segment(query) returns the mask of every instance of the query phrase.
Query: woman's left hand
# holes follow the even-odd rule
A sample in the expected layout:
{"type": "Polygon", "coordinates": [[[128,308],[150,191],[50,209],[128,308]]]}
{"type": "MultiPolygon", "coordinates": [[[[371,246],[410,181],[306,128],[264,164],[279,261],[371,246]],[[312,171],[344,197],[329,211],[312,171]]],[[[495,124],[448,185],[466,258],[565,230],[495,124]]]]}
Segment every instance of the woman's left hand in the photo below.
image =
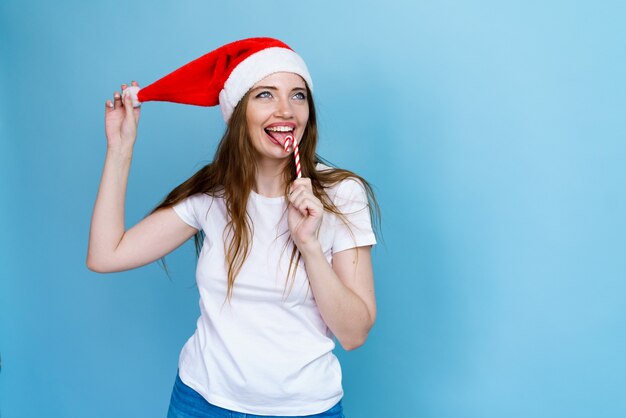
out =
{"type": "Polygon", "coordinates": [[[289,202],[288,213],[288,224],[292,239],[300,251],[302,252],[319,244],[318,237],[318,232],[321,225],[323,214],[323,206],[321,202],[313,193],[311,181],[309,178],[301,178],[296,180],[291,184],[288,198],[289,202]]]}

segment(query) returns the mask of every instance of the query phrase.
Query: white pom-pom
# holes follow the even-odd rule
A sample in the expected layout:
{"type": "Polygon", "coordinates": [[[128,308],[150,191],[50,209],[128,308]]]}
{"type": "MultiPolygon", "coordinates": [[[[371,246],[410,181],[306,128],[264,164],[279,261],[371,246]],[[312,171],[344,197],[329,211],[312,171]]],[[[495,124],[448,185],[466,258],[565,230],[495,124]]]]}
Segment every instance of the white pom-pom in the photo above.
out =
{"type": "Polygon", "coordinates": [[[126,96],[129,95],[131,96],[132,104],[134,108],[140,107],[142,105],[141,104],[138,99],[138,93],[140,89],[138,86],[131,86],[124,89],[124,90],[122,94],[122,101],[124,101],[126,96]]]}

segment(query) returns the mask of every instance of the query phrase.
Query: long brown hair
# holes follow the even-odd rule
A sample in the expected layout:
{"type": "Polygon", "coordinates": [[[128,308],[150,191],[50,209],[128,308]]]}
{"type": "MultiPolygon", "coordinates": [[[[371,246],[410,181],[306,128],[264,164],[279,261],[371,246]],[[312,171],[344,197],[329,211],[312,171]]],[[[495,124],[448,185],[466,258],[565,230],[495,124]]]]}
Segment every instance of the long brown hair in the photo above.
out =
{"type": "MultiPolygon", "coordinates": [[[[228,282],[227,299],[231,299],[235,280],[249,253],[253,234],[253,227],[246,211],[249,196],[255,182],[256,165],[255,152],[250,143],[246,115],[249,93],[247,93],[235,108],[216,151],[213,161],[199,170],[187,180],[172,190],[162,202],[152,210],[151,214],[160,209],[173,206],[190,196],[200,193],[225,199],[228,217],[228,221],[224,235],[224,243],[227,265],[227,276],[228,282]]],[[[371,186],[365,179],[350,171],[333,167],[329,170],[316,171],[316,163],[330,164],[316,153],[318,134],[315,109],[311,93],[307,85],[307,99],[309,106],[309,116],[303,137],[299,143],[299,147],[302,176],[310,178],[314,195],[322,202],[324,210],[334,213],[347,225],[348,221],[332,202],[325,190],[347,178],[354,178],[360,181],[367,192],[370,214],[373,221],[375,233],[380,230],[380,211],[371,186]]],[[[290,159],[283,172],[285,188],[284,193],[287,196],[289,185],[296,179],[294,159],[290,159]]],[[[293,245],[287,279],[291,274],[295,277],[294,259],[297,266],[301,256],[295,245],[293,245]]],[[[195,234],[194,239],[197,257],[199,255],[204,233],[200,230],[195,234]]],[[[163,258],[163,264],[167,273],[167,267],[163,258]]]]}

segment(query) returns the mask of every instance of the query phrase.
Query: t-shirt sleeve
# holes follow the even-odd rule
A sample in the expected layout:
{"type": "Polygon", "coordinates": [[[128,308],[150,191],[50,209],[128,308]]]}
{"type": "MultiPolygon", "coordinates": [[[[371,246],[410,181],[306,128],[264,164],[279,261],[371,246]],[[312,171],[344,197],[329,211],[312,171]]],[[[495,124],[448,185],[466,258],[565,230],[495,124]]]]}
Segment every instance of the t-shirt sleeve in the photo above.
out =
{"type": "Polygon", "coordinates": [[[198,220],[197,211],[196,207],[200,196],[198,195],[193,195],[184,199],[178,203],[173,206],[174,210],[183,221],[189,225],[199,230],[202,228],[198,220]]]}
{"type": "Polygon", "coordinates": [[[339,252],[347,249],[362,246],[373,245],[377,242],[372,228],[372,224],[367,196],[365,189],[362,183],[355,179],[346,179],[339,186],[334,201],[334,203],[345,218],[347,224],[338,216],[336,216],[335,232],[333,243],[333,253],[339,252]]]}

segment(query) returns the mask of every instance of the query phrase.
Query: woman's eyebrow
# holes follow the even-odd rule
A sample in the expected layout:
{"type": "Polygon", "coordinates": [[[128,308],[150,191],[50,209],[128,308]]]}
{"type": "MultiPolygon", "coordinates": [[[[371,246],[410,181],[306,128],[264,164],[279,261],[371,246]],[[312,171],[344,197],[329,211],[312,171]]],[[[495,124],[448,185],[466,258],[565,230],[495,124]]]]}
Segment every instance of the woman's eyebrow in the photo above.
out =
{"type": "Polygon", "coordinates": [[[278,88],[274,86],[256,86],[258,87],[254,87],[252,90],[262,89],[277,90],[278,90],[278,88]]]}
{"type": "MultiPolygon", "coordinates": [[[[253,91],[259,89],[264,89],[277,91],[278,89],[279,91],[278,87],[274,86],[257,86],[252,89],[253,91]]],[[[304,87],[296,87],[291,90],[292,91],[300,90],[304,91],[307,89],[304,87]]]]}

